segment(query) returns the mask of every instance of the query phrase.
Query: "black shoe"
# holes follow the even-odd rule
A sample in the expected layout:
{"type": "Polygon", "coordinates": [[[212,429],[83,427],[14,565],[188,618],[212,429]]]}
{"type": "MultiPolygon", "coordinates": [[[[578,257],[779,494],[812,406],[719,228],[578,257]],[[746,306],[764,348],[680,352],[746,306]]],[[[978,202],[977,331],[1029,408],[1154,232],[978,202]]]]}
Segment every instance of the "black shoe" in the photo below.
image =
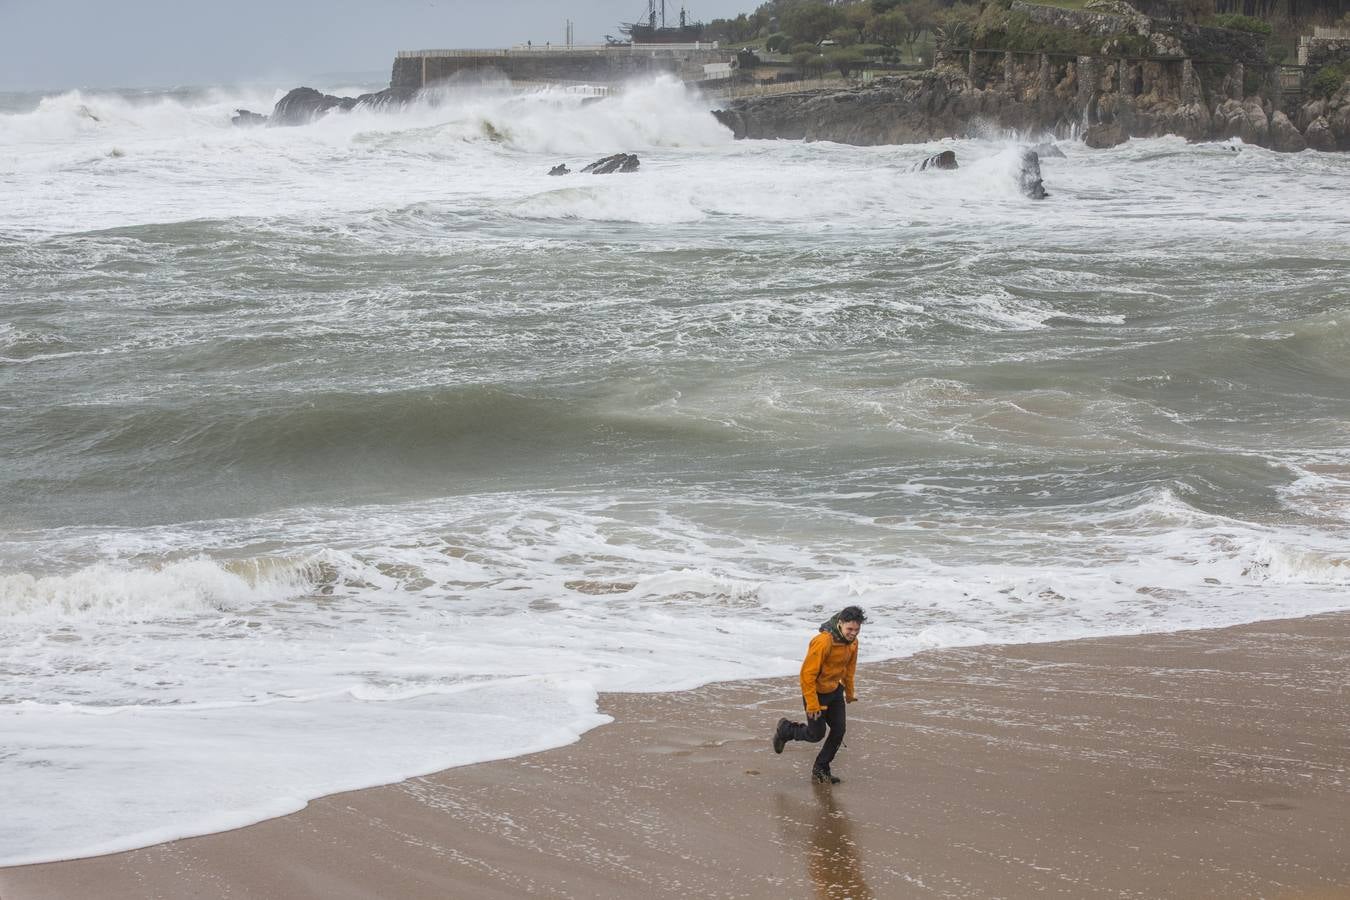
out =
{"type": "Polygon", "coordinates": [[[786,718],[782,718],[778,721],[772,741],[773,750],[777,754],[781,754],[787,741],[786,729],[792,724],[786,718]]]}
{"type": "Polygon", "coordinates": [[[812,778],[814,782],[824,784],[836,784],[841,783],[841,779],[831,774],[829,770],[825,769],[813,769],[812,774],[812,778]]]}

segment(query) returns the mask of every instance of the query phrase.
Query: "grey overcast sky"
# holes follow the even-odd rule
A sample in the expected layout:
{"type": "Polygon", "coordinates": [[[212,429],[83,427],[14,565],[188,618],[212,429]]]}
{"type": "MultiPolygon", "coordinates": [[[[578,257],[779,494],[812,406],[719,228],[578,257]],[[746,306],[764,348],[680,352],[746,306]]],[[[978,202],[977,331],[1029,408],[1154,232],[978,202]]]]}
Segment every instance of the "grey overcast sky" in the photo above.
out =
{"type": "MultiPolygon", "coordinates": [[[[574,22],[577,43],[599,42],[622,21],[636,21],[646,12],[646,0],[433,0],[140,0],[0,0],[0,91],[72,88],[200,85],[252,81],[284,81],[327,73],[388,72],[397,49],[460,47],[502,47],[519,42],[563,42],[567,18],[574,22]]],[[[691,19],[706,20],[753,11],[762,0],[690,0],[686,5],[691,19]]],[[[667,18],[673,22],[679,15],[679,0],[667,0],[667,18]]]]}

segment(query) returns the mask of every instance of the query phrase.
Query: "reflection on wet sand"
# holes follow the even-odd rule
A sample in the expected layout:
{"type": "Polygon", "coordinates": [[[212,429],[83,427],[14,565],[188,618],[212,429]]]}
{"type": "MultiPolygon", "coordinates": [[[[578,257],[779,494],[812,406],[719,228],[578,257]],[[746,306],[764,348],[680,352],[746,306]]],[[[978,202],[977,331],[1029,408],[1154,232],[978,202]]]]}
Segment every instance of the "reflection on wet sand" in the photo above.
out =
{"type": "Polygon", "coordinates": [[[853,824],[845,808],[835,794],[836,789],[826,785],[814,784],[814,804],[808,810],[784,795],[777,796],[778,810],[785,845],[799,848],[806,861],[808,876],[820,900],[872,900],[875,896],[863,878],[860,853],[852,832],[853,824]]]}

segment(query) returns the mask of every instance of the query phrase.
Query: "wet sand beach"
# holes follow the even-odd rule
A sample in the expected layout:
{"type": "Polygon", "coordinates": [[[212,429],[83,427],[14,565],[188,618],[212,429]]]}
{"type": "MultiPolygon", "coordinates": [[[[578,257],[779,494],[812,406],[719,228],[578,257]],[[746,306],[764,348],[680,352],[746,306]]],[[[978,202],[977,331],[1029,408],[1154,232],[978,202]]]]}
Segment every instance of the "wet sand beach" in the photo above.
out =
{"type": "Polygon", "coordinates": [[[110,856],[0,871],[3,900],[59,898],[279,898],[614,897],[839,898],[950,897],[1350,897],[1350,613],[1205,631],[940,651],[861,667],[846,743],[834,767],[844,782],[830,789],[807,781],[814,748],[792,743],[780,758],[768,745],[773,722],[800,709],[793,679],[718,684],[681,693],[604,695],[601,706],[616,719],[569,747],[320,799],[299,813],[238,830],[110,856]]]}

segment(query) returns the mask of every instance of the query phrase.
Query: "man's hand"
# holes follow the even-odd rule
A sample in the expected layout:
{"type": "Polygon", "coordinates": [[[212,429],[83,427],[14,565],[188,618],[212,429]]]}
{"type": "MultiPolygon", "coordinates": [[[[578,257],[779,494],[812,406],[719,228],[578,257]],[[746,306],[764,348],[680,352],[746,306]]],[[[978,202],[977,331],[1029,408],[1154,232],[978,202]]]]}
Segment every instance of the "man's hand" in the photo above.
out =
{"type": "Polygon", "coordinates": [[[807,717],[809,721],[813,721],[821,715],[821,710],[807,712],[807,717]]]}
{"type": "Polygon", "coordinates": [[[856,702],[858,698],[855,696],[851,697],[847,697],[846,700],[847,703],[851,703],[856,702]]]}

